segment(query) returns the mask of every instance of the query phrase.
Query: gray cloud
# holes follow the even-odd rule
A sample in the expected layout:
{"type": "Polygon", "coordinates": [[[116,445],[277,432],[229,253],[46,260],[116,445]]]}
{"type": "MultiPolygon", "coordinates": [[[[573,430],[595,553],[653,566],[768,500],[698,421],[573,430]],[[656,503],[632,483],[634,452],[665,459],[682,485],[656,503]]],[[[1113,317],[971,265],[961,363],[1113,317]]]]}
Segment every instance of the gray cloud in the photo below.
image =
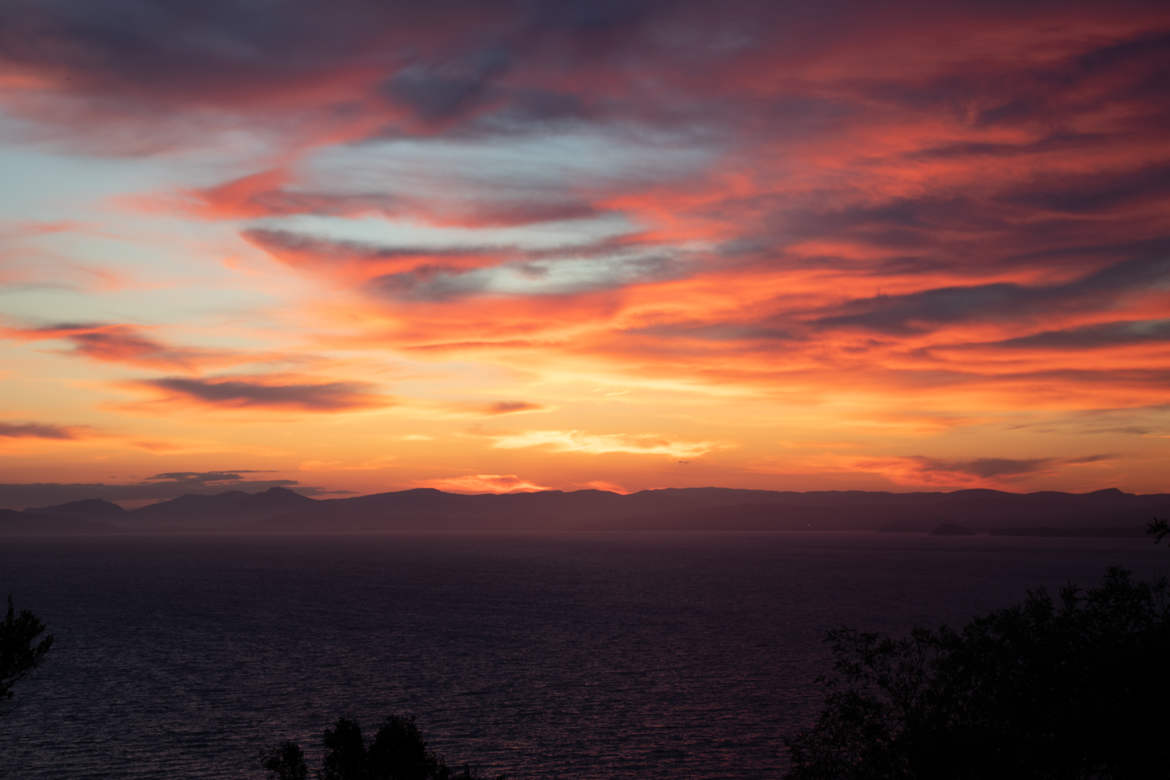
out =
{"type": "Polygon", "coordinates": [[[483,413],[496,415],[539,410],[545,408],[539,404],[525,401],[513,400],[506,400],[492,403],[482,408],[483,413]]]}
{"type": "MultiPolygon", "coordinates": [[[[482,295],[509,297],[573,295],[686,277],[695,271],[694,265],[684,259],[658,254],[650,254],[621,257],[572,257],[567,250],[555,250],[567,252],[565,257],[508,263],[471,269],[437,265],[428,265],[378,277],[368,282],[367,289],[377,296],[407,301],[446,302],[482,295]]],[[[546,249],[538,254],[550,254],[546,249]]]]}
{"type": "Polygon", "coordinates": [[[210,405],[234,408],[269,408],[322,412],[389,405],[389,399],[377,394],[375,385],[358,382],[296,383],[272,383],[236,378],[201,378],[167,377],[140,381],[136,385],[167,391],[179,397],[210,405]]]}
{"type": "Polygon", "coordinates": [[[300,253],[318,260],[323,264],[342,258],[375,261],[420,257],[474,258],[485,255],[520,253],[517,247],[484,245],[470,246],[381,245],[355,241],[324,239],[292,231],[256,228],[243,231],[242,235],[251,242],[271,251],[300,253]]]}
{"type": "Polygon", "coordinates": [[[1014,207],[1099,215],[1117,207],[1137,203],[1170,200],[1170,165],[1156,165],[1115,172],[1098,172],[1045,177],[1017,187],[1002,194],[999,199],[1014,207]]]}
{"type": "Polygon", "coordinates": [[[168,345],[149,337],[136,326],[120,323],[82,322],[62,322],[33,327],[0,328],[0,336],[23,341],[60,340],[70,343],[72,354],[96,360],[144,366],[191,369],[200,363],[232,359],[232,354],[224,351],[206,350],[168,345]]]}
{"type": "Polygon", "coordinates": [[[1040,472],[1063,465],[1080,465],[1112,460],[1114,456],[1103,454],[1094,454],[1086,456],[1067,458],[1042,458],[1020,459],[998,458],[944,459],[921,456],[913,456],[909,459],[924,471],[967,475],[981,478],[1016,477],[1040,472]]]}
{"type": "Polygon", "coordinates": [[[81,429],[74,427],[42,423],[22,423],[0,422],[0,438],[34,438],[58,440],[72,440],[79,437],[81,429]]]}
{"type": "MultiPolygon", "coordinates": [[[[147,478],[145,482],[182,482],[201,485],[212,483],[237,482],[245,479],[244,474],[270,473],[262,470],[238,469],[236,470],[224,470],[201,472],[169,472],[156,474],[147,478]]],[[[288,481],[282,481],[288,484],[295,484],[288,481]]]]}
{"type": "Polygon", "coordinates": [[[287,479],[250,479],[241,475],[260,474],[265,472],[250,470],[204,472],[180,472],[172,474],[158,474],[140,482],[120,483],[0,483],[0,508],[18,509],[59,504],[73,501],[96,498],[117,502],[137,503],[166,500],[187,494],[213,494],[233,490],[248,492],[258,492],[276,487],[288,488],[305,495],[324,495],[337,492],[287,479]]]}
{"type": "Polygon", "coordinates": [[[420,118],[430,123],[456,118],[480,102],[491,98],[491,88],[494,80],[508,71],[511,65],[508,53],[502,49],[487,49],[465,55],[459,61],[436,64],[413,64],[399,71],[384,86],[384,91],[394,101],[407,106],[420,118]]]}
{"type": "Polygon", "coordinates": [[[1031,156],[1037,153],[1059,152],[1072,152],[1090,149],[1110,140],[1110,136],[1100,133],[1056,132],[1034,141],[1019,143],[969,142],[953,143],[917,150],[909,155],[911,159],[931,160],[936,159],[956,159],[972,157],[1008,158],[1031,156]]]}
{"type": "Polygon", "coordinates": [[[1117,263],[1067,283],[1032,286],[1010,283],[938,288],[904,295],[882,296],[851,301],[840,308],[840,312],[814,320],[814,325],[831,328],[858,328],[893,333],[921,331],[936,325],[975,320],[1041,316],[1045,313],[1089,306],[1096,309],[1107,309],[1125,294],[1170,284],[1170,257],[1150,258],[1141,257],[1117,263]]]}
{"type": "Polygon", "coordinates": [[[799,340],[803,337],[798,335],[795,329],[771,326],[764,322],[743,323],[731,322],[720,322],[710,323],[690,321],[658,324],[628,329],[622,333],[636,336],[643,335],[658,338],[695,339],[718,342],[760,341],[765,342],[782,342],[799,340]]]}
{"type": "Polygon", "coordinates": [[[974,344],[958,345],[958,348],[974,346],[1014,349],[1078,350],[1148,343],[1170,342],[1170,319],[1102,323],[1062,330],[1047,331],[999,341],[974,344]]]}
{"type": "Polygon", "coordinates": [[[368,289],[376,295],[384,297],[409,301],[444,302],[468,297],[484,292],[490,284],[490,273],[480,269],[466,270],[455,267],[428,265],[397,273],[380,276],[368,283],[368,289]]]}

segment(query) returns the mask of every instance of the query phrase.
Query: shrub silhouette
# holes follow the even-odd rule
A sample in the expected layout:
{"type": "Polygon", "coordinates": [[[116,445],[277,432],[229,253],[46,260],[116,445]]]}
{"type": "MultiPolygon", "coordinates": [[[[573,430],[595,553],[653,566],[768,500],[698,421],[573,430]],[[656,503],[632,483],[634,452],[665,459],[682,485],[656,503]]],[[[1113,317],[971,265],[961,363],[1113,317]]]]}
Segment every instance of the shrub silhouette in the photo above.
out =
{"type": "Polygon", "coordinates": [[[827,637],[835,657],[835,674],[821,681],[826,685],[826,705],[814,725],[787,742],[792,763],[790,780],[853,780],[885,778],[1108,778],[1151,777],[1151,768],[1164,766],[1164,728],[1151,714],[1160,712],[1170,694],[1170,681],[1160,673],[1170,652],[1170,594],[1165,578],[1152,583],[1135,582],[1129,572],[1112,567],[1101,585],[1088,591],[1065,587],[1055,602],[1045,591],[1032,591],[1021,604],[978,617],[960,629],[917,629],[900,639],[842,628],[827,637]]]}
{"type": "MultiPolygon", "coordinates": [[[[447,765],[443,758],[429,750],[414,720],[392,715],[382,724],[368,748],[357,722],[343,718],[324,732],[323,741],[325,752],[319,777],[323,780],[481,780],[467,767],[455,771],[447,765]]],[[[270,772],[269,777],[279,780],[306,780],[308,773],[301,748],[294,742],[284,742],[262,758],[262,767],[270,772]]],[[[505,780],[501,774],[494,780],[505,780]]]]}
{"type": "Polygon", "coordinates": [[[9,594],[5,619],[0,624],[0,701],[12,697],[12,686],[40,664],[53,643],[53,635],[46,635],[38,641],[38,637],[45,631],[45,626],[34,614],[24,609],[19,614],[15,612],[11,595],[9,594]]]}

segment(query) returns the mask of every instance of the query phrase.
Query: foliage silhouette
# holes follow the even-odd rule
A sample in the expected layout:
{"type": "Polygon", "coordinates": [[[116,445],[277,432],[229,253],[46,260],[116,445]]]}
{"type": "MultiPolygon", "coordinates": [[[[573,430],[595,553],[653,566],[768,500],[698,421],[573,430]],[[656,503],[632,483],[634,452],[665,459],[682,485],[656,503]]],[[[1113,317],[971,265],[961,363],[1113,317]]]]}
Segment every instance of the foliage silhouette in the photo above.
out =
{"type": "Polygon", "coordinates": [[[1147,525],[1147,534],[1153,537],[1155,544],[1159,543],[1170,534],[1170,522],[1164,519],[1155,518],[1147,525]]]}
{"type": "Polygon", "coordinates": [[[1111,567],[1100,586],[1086,591],[1071,586],[1062,590],[1056,602],[1044,591],[1031,591],[1023,603],[976,618],[961,629],[916,629],[901,639],[847,629],[831,631],[828,638],[835,657],[835,674],[826,680],[826,705],[814,725],[787,742],[792,762],[789,780],[853,780],[887,778],[1111,778],[1150,777],[1151,768],[1164,766],[1164,728],[1151,714],[1161,711],[1170,694],[1170,680],[1160,673],[1170,652],[1170,590],[1164,578],[1151,583],[1134,581],[1129,572],[1111,567]]]}
{"type": "MultiPolygon", "coordinates": [[[[357,722],[343,718],[323,734],[324,757],[318,777],[322,780],[482,780],[467,767],[457,770],[450,768],[442,757],[429,750],[413,718],[391,716],[382,724],[371,743],[367,746],[357,722]]],[[[306,780],[308,773],[302,750],[296,743],[286,741],[264,756],[261,763],[275,780],[306,780]]],[[[504,775],[500,775],[494,780],[504,780],[504,775]]]]}
{"type": "Polygon", "coordinates": [[[302,750],[295,742],[285,741],[262,758],[262,766],[271,773],[270,776],[283,780],[307,780],[308,773],[302,750]]]}
{"type": "Polygon", "coordinates": [[[368,778],[366,749],[360,728],[357,723],[346,719],[339,719],[334,728],[325,730],[323,742],[326,751],[321,774],[323,780],[364,780],[368,778]]]}
{"type": "Polygon", "coordinates": [[[396,780],[425,780],[429,778],[442,776],[446,766],[435,754],[429,751],[414,721],[410,719],[392,717],[387,720],[377,733],[367,753],[367,757],[375,778],[392,778],[396,780]]]}
{"type": "Polygon", "coordinates": [[[46,635],[38,641],[38,637],[45,631],[45,626],[34,614],[24,609],[19,614],[15,612],[11,595],[8,595],[6,618],[0,624],[0,700],[11,698],[13,685],[40,664],[53,643],[53,635],[46,635]]]}

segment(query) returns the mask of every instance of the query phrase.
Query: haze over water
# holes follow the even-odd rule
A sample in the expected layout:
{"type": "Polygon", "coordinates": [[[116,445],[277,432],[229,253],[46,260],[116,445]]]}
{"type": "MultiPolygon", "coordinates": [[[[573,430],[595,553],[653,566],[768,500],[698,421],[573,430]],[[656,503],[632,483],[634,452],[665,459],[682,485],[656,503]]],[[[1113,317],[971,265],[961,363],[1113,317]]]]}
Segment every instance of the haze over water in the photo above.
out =
{"type": "Polygon", "coordinates": [[[6,540],[0,547],[0,592],[13,591],[40,614],[58,640],[45,665],[17,690],[0,735],[3,776],[13,778],[254,777],[258,752],[287,737],[315,749],[321,731],[346,714],[370,728],[390,713],[413,713],[440,753],[515,777],[771,777],[785,766],[780,737],[809,722],[821,700],[813,679],[828,668],[823,633],[836,625],[891,631],[962,620],[980,611],[1015,603],[1029,587],[1098,582],[1107,564],[1123,563],[1146,575],[1167,570],[1167,552],[1144,539],[1054,539],[863,534],[821,534],[544,537],[214,537],[6,540]]]}

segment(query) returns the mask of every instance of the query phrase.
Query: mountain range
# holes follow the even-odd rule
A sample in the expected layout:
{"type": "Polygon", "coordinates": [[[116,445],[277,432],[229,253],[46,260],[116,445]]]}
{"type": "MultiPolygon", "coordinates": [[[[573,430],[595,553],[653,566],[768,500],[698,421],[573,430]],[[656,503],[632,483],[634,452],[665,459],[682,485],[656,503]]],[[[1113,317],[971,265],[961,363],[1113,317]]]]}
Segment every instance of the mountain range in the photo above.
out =
{"type": "Polygon", "coordinates": [[[99,498],[25,510],[0,510],[0,534],[17,535],[130,533],[367,533],[494,532],[539,533],[640,531],[872,531],[953,533],[955,528],[985,533],[1055,535],[1141,535],[1151,519],[1170,517],[1170,494],[1132,494],[1113,489],[1080,494],[1053,492],[1023,494],[981,489],[950,492],[895,493],[859,491],[789,492],[719,488],[656,489],[624,494],[594,490],[465,495],[421,488],[338,499],[315,500],[282,487],[255,493],[232,491],[215,494],[191,494],[130,510],[99,498]]]}

